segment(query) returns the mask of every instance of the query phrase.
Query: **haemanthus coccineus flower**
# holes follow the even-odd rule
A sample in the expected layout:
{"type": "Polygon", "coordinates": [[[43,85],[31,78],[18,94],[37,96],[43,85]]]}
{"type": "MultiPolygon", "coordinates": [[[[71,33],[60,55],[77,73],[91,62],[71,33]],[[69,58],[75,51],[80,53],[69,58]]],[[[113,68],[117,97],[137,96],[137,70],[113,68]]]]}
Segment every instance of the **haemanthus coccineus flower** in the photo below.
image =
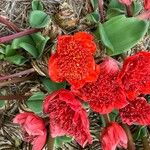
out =
{"type": "Polygon", "coordinates": [[[53,81],[57,82],[61,82],[65,80],[66,80],[75,88],[80,88],[87,82],[91,82],[96,80],[98,76],[99,69],[94,60],[93,55],[95,53],[96,49],[96,45],[93,41],[93,37],[91,34],[84,32],[79,32],[72,35],[63,35],[58,37],[57,49],[55,54],[54,54],[50,57],[48,67],[49,71],[49,75],[53,81]]]}
{"type": "Polygon", "coordinates": [[[109,113],[114,109],[119,109],[127,105],[128,103],[126,99],[126,96],[123,89],[122,89],[120,85],[117,81],[116,79],[120,70],[118,66],[118,65],[117,61],[109,57],[108,57],[99,65],[100,69],[100,73],[98,78],[96,82],[90,83],[85,84],[82,89],[76,90],[72,88],[72,90],[74,93],[75,94],[85,101],[89,103],[89,104],[93,110],[102,114],[109,113]]]}
{"type": "Polygon", "coordinates": [[[28,142],[31,142],[32,146],[33,144],[32,150],[42,150],[43,146],[44,147],[46,140],[47,132],[46,130],[44,121],[39,117],[37,116],[33,113],[23,113],[16,115],[14,119],[13,118],[13,122],[19,124],[21,126],[24,136],[24,140],[28,142]]]}
{"type": "Polygon", "coordinates": [[[125,90],[127,96],[129,100],[134,100],[138,95],[143,94],[149,94],[150,92],[150,53],[148,52],[140,52],[136,54],[127,58],[124,62],[122,71],[121,72],[119,75],[119,79],[121,82],[125,90]]]}
{"type": "Polygon", "coordinates": [[[81,103],[78,101],[70,91],[63,89],[60,90],[55,92],[49,95],[45,98],[44,105],[44,112],[47,114],[49,114],[50,120],[50,132],[52,137],[62,136],[64,135],[73,136],[78,143],[83,147],[88,143],[92,143],[92,139],[89,130],[89,123],[86,112],[82,107],[81,103]]]}
{"type": "Polygon", "coordinates": [[[131,101],[128,105],[121,109],[120,110],[120,115],[121,117],[123,122],[128,124],[129,125],[133,125],[131,124],[138,123],[140,125],[150,125],[150,104],[147,104],[149,103],[145,100],[146,99],[142,97],[138,97],[133,101],[131,101]]]}
{"type": "Polygon", "coordinates": [[[127,148],[127,140],[128,142],[127,136],[124,130],[119,124],[115,122],[111,122],[102,132],[101,138],[100,140],[102,143],[102,149],[105,150],[115,150],[117,146],[120,146],[124,148],[127,148]]]}

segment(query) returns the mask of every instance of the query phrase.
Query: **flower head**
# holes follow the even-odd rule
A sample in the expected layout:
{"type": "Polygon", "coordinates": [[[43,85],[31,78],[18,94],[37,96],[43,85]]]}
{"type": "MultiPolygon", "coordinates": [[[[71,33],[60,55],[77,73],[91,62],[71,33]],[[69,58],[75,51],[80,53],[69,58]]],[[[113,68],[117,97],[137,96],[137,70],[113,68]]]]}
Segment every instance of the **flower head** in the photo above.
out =
{"type": "Polygon", "coordinates": [[[150,10],[150,0],[144,0],[144,6],[145,10],[150,10]]]}
{"type": "Polygon", "coordinates": [[[102,149],[105,150],[115,150],[117,146],[120,146],[124,148],[127,148],[127,136],[125,132],[121,126],[117,123],[115,122],[111,122],[108,127],[106,127],[102,133],[101,139],[102,143],[102,149]]]}
{"type": "Polygon", "coordinates": [[[120,3],[127,5],[131,5],[133,0],[119,0],[120,3]]]}
{"type": "Polygon", "coordinates": [[[72,91],[78,96],[85,101],[88,102],[93,110],[102,114],[108,113],[112,111],[114,108],[119,109],[127,105],[126,97],[124,92],[120,85],[117,81],[116,79],[120,70],[116,61],[113,59],[109,57],[108,57],[99,65],[100,67],[100,73],[98,78],[96,82],[90,83],[86,83],[81,89],[77,90],[76,90],[72,88],[72,91]]]}
{"type": "Polygon", "coordinates": [[[136,54],[127,58],[124,62],[123,68],[119,76],[119,79],[124,87],[125,90],[128,98],[130,100],[134,100],[138,95],[142,94],[146,94],[150,93],[150,53],[148,52],[140,52],[136,54]]]}
{"type": "Polygon", "coordinates": [[[65,80],[67,80],[73,87],[78,88],[82,87],[86,82],[91,82],[96,80],[98,76],[99,70],[98,66],[95,63],[93,56],[96,50],[96,45],[93,41],[93,36],[85,32],[79,32],[74,35],[63,35],[58,37],[58,40],[56,53],[51,56],[49,60],[49,64],[48,66],[49,70],[49,74],[52,80],[56,82],[61,82],[65,80]]]}
{"type": "Polygon", "coordinates": [[[123,122],[128,124],[129,125],[133,125],[131,124],[138,123],[140,125],[150,125],[150,104],[148,104],[144,97],[139,97],[137,98],[133,101],[131,101],[128,105],[121,109],[120,110],[120,115],[122,119],[123,122]]]}
{"type": "Polygon", "coordinates": [[[84,147],[87,143],[92,143],[92,139],[89,130],[89,123],[86,112],[82,107],[81,103],[77,100],[71,92],[64,89],[62,89],[51,94],[46,97],[44,103],[44,112],[48,114],[49,114],[50,120],[50,132],[52,137],[62,136],[64,135],[73,136],[78,143],[82,146],[84,147]]]}
{"type": "Polygon", "coordinates": [[[27,142],[31,142],[31,143],[33,146],[32,150],[42,150],[43,146],[44,147],[46,140],[47,133],[44,122],[41,118],[32,113],[23,113],[16,115],[16,116],[13,121],[15,123],[19,124],[21,127],[24,134],[24,137],[27,142]]]}

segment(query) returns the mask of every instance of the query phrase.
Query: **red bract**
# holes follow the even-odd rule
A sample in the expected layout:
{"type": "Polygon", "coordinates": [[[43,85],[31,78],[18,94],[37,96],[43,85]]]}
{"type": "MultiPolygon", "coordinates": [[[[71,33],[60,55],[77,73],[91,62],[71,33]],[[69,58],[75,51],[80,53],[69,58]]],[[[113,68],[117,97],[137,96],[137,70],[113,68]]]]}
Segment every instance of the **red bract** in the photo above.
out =
{"type": "Polygon", "coordinates": [[[136,54],[127,58],[124,62],[123,68],[119,76],[119,79],[124,87],[125,90],[128,98],[130,100],[134,100],[138,95],[142,94],[146,94],[150,93],[150,53],[148,52],[140,52],[136,54]]]}
{"type": "Polygon", "coordinates": [[[120,3],[127,5],[131,5],[132,4],[132,0],[119,0],[120,3]]]}
{"type": "Polygon", "coordinates": [[[90,144],[92,143],[92,139],[89,130],[89,123],[86,112],[82,107],[82,106],[80,103],[74,96],[71,92],[64,89],[62,89],[51,94],[46,97],[44,103],[44,112],[48,114],[49,114],[50,120],[50,132],[52,137],[62,136],[64,135],[73,136],[78,143],[83,147],[88,143],[90,144]]]}
{"type": "Polygon", "coordinates": [[[102,143],[102,149],[105,150],[115,150],[117,146],[120,146],[126,149],[127,147],[127,137],[125,132],[121,126],[117,123],[115,122],[111,122],[109,126],[105,128],[103,132],[102,133],[101,139],[102,143]]]}
{"type": "Polygon", "coordinates": [[[120,70],[119,69],[117,62],[113,59],[108,57],[108,58],[105,59],[104,62],[99,65],[100,67],[100,73],[98,78],[96,82],[90,83],[85,84],[82,89],[76,90],[72,88],[72,91],[78,96],[85,101],[88,102],[93,110],[102,114],[108,113],[112,111],[114,108],[119,109],[127,105],[126,97],[124,92],[120,85],[119,84],[116,79],[120,70]]]}
{"type": "Polygon", "coordinates": [[[63,35],[58,37],[57,50],[55,54],[50,57],[49,62],[48,68],[49,70],[49,74],[52,80],[56,82],[61,82],[65,80],[66,80],[75,88],[79,88],[83,86],[86,82],[91,82],[96,80],[98,76],[99,70],[98,66],[95,63],[93,56],[96,50],[96,45],[93,41],[93,36],[85,32],[79,32],[74,35],[63,35]]]}
{"type": "Polygon", "coordinates": [[[150,0],[144,0],[144,6],[145,10],[149,10],[150,8],[150,0]]]}
{"type": "Polygon", "coordinates": [[[42,150],[43,146],[44,147],[46,140],[47,133],[44,122],[41,118],[32,113],[23,113],[16,115],[16,116],[13,121],[15,123],[19,124],[21,127],[24,134],[25,141],[29,142],[33,145],[32,150],[42,150]]]}
{"type": "Polygon", "coordinates": [[[129,125],[133,125],[131,124],[138,123],[140,125],[150,125],[150,104],[148,104],[144,97],[139,97],[137,98],[133,101],[129,102],[131,103],[127,105],[127,106],[122,109],[120,109],[120,115],[122,119],[123,122],[128,124],[129,125]]]}

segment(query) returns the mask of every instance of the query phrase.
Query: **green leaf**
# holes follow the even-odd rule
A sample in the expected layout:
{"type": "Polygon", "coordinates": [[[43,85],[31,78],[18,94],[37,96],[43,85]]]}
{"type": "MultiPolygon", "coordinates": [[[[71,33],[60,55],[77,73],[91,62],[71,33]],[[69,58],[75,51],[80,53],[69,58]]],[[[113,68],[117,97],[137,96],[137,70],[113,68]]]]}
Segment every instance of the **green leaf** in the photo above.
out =
{"type": "Polygon", "coordinates": [[[21,44],[20,42],[20,47],[27,51],[28,52],[35,58],[39,57],[38,56],[38,51],[33,45],[23,42],[21,44]]]}
{"type": "Polygon", "coordinates": [[[66,86],[66,82],[61,83],[57,83],[50,80],[49,78],[43,77],[44,78],[40,78],[40,79],[45,87],[49,93],[56,91],[62,88],[65,88],[66,86]]]}
{"type": "Polygon", "coordinates": [[[96,10],[98,7],[98,0],[91,0],[91,3],[94,10],[96,10]]]}
{"type": "Polygon", "coordinates": [[[14,64],[18,65],[22,65],[29,60],[24,57],[20,55],[13,55],[15,56],[5,57],[5,59],[14,64]]]}
{"type": "Polygon", "coordinates": [[[133,2],[133,6],[132,7],[134,16],[138,15],[141,11],[143,7],[141,3],[142,2],[134,1],[133,2]]]}
{"type": "Polygon", "coordinates": [[[39,10],[36,10],[32,11],[29,17],[29,22],[31,26],[31,27],[36,28],[44,28],[44,27],[48,26],[48,25],[50,22],[50,16],[45,13],[45,12],[39,10]]]}
{"type": "Polygon", "coordinates": [[[111,121],[115,121],[117,116],[118,116],[118,111],[117,110],[113,110],[109,115],[111,121]]]}
{"type": "Polygon", "coordinates": [[[99,16],[99,12],[97,11],[96,11],[92,12],[92,13],[87,15],[86,17],[90,22],[94,24],[98,22],[100,17],[99,16]]]}
{"type": "Polygon", "coordinates": [[[32,3],[32,9],[35,10],[43,10],[43,5],[40,0],[33,0],[32,3]]]}
{"type": "Polygon", "coordinates": [[[133,138],[136,140],[142,139],[143,137],[147,137],[147,132],[148,134],[147,129],[147,127],[145,126],[139,126],[135,133],[134,132],[133,138]]]}
{"type": "Polygon", "coordinates": [[[57,148],[61,147],[62,145],[62,144],[71,142],[73,139],[72,137],[64,136],[59,136],[61,137],[56,137],[54,142],[54,146],[57,148]]]}
{"type": "Polygon", "coordinates": [[[106,19],[108,20],[116,16],[121,15],[125,13],[123,10],[116,8],[112,8],[108,10],[107,13],[106,19]]]}
{"type": "Polygon", "coordinates": [[[14,39],[11,46],[13,49],[17,49],[22,48],[32,55],[35,58],[37,58],[41,56],[45,47],[46,44],[49,39],[49,37],[46,37],[42,36],[40,32],[38,33],[37,33],[30,35],[15,39],[15,41],[14,39]]]}
{"type": "Polygon", "coordinates": [[[4,44],[0,44],[0,52],[1,54],[5,54],[5,52],[6,46],[4,44]]]}
{"type": "Polygon", "coordinates": [[[4,100],[0,100],[0,107],[3,107],[5,105],[5,101],[4,100]]]}
{"type": "Polygon", "coordinates": [[[16,54],[16,50],[11,47],[11,45],[7,45],[5,50],[5,54],[7,57],[12,56],[16,54]]]}
{"type": "Polygon", "coordinates": [[[27,104],[28,106],[33,112],[38,113],[42,112],[42,104],[45,96],[44,93],[40,92],[38,92],[34,93],[27,101],[27,104]]]}
{"type": "Polygon", "coordinates": [[[107,54],[113,56],[113,55],[117,55],[129,50],[130,49],[134,46],[143,38],[146,33],[148,29],[149,23],[145,21],[141,20],[139,20],[133,17],[131,18],[127,18],[123,15],[115,17],[114,17],[110,20],[106,22],[103,24],[99,24],[97,30],[95,34],[98,40],[101,40],[103,43],[107,48],[107,54]]]}

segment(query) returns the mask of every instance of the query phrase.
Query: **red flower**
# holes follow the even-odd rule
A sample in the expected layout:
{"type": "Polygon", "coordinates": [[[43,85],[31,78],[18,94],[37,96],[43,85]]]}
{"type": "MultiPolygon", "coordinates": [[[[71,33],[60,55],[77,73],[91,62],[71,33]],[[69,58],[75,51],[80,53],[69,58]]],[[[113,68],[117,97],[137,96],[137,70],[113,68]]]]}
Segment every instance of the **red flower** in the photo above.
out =
{"type": "Polygon", "coordinates": [[[123,122],[128,124],[129,125],[133,125],[131,124],[137,123],[141,125],[150,125],[150,104],[148,104],[144,97],[139,97],[137,98],[133,101],[129,102],[131,103],[129,104],[125,107],[121,109],[120,110],[120,115],[122,119],[123,122]]]}
{"type": "Polygon", "coordinates": [[[144,0],[144,6],[145,10],[149,10],[150,8],[150,0],[144,0]]]}
{"type": "Polygon", "coordinates": [[[44,147],[46,140],[47,133],[44,122],[41,118],[32,113],[20,113],[22,114],[18,114],[14,119],[13,122],[16,123],[20,125],[24,134],[25,141],[30,142],[33,146],[32,150],[42,150],[43,146],[44,147]]]}
{"type": "Polygon", "coordinates": [[[73,87],[78,88],[82,87],[86,82],[91,82],[96,80],[98,76],[99,70],[98,66],[95,63],[93,56],[96,50],[96,45],[93,41],[93,36],[85,32],[79,32],[74,35],[63,35],[58,37],[58,39],[57,50],[55,54],[50,57],[49,62],[48,69],[49,67],[49,74],[52,80],[56,82],[61,82],[65,80],[67,80],[73,87]]]}
{"type": "Polygon", "coordinates": [[[132,0],[119,0],[120,3],[127,5],[131,5],[132,4],[132,0]]]}
{"type": "Polygon", "coordinates": [[[90,83],[85,84],[82,89],[76,90],[72,88],[72,91],[78,96],[85,101],[88,102],[93,110],[102,114],[108,113],[112,111],[114,108],[119,109],[127,105],[126,97],[124,92],[120,85],[119,84],[116,79],[120,70],[119,69],[117,62],[114,59],[110,58],[106,58],[103,63],[100,64],[100,73],[98,78],[96,82],[90,83]]]}
{"type": "Polygon", "coordinates": [[[103,132],[102,133],[101,139],[102,143],[102,149],[105,150],[115,150],[117,146],[120,146],[126,149],[127,147],[127,140],[128,142],[126,134],[122,127],[117,123],[115,122],[111,122],[109,126],[105,128],[103,132]]]}
{"type": "Polygon", "coordinates": [[[84,147],[87,143],[92,143],[92,139],[89,130],[89,123],[86,112],[82,107],[81,103],[77,100],[71,92],[64,89],[62,89],[51,94],[46,97],[44,103],[44,112],[48,114],[49,114],[50,120],[50,132],[52,137],[62,136],[64,135],[73,136],[78,143],[82,146],[84,147]]]}
{"type": "Polygon", "coordinates": [[[136,54],[127,58],[124,62],[123,68],[119,76],[119,79],[122,83],[126,92],[127,96],[129,100],[134,100],[138,95],[142,94],[146,94],[150,93],[150,53],[148,52],[140,52],[136,54]]]}

